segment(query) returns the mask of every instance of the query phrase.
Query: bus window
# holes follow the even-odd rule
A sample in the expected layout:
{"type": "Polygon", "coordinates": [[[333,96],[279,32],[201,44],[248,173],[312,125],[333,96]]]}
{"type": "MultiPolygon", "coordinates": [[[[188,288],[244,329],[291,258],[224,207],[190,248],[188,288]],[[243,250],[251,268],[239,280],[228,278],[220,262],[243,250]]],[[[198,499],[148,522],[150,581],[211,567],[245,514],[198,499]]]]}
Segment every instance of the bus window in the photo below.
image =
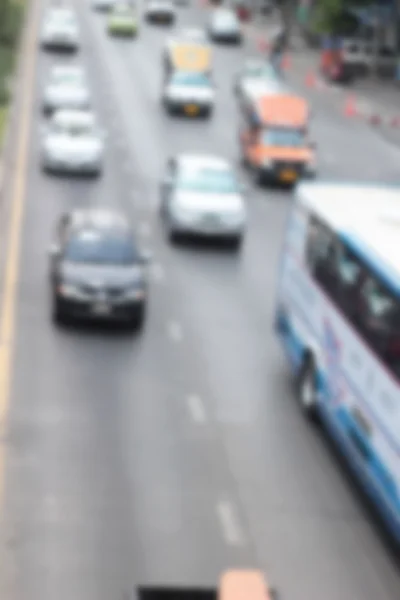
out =
{"type": "Polygon", "coordinates": [[[366,280],[361,292],[365,308],[362,315],[363,320],[362,327],[365,339],[372,349],[381,359],[396,377],[400,377],[400,300],[393,295],[375,276],[371,275],[366,280]]]}

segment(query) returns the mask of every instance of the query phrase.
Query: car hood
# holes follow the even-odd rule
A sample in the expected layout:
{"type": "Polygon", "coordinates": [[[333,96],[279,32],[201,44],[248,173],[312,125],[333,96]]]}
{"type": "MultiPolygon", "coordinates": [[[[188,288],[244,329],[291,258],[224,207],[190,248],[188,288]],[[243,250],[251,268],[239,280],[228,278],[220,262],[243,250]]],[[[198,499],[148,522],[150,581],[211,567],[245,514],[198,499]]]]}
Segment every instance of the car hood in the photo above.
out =
{"type": "Polygon", "coordinates": [[[78,27],[76,26],[71,26],[55,24],[50,23],[44,26],[44,32],[48,34],[67,35],[69,35],[74,36],[78,34],[78,27]]]}
{"type": "Polygon", "coordinates": [[[211,212],[221,214],[232,214],[232,212],[242,212],[244,209],[244,205],[243,198],[238,194],[219,194],[209,193],[179,192],[175,194],[174,201],[174,205],[177,210],[181,210],[197,212],[211,212]]]}
{"type": "Polygon", "coordinates": [[[46,88],[45,95],[49,97],[66,98],[85,98],[89,97],[89,91],[87,88],[70,85],[51,85],[46,88]]]}
{"type": "Polygon", "coordinates": [[[136,16],[133,14],[127,15],[111,14],[110,18],[111,22],[123,25],[130,25],[136,21],[136,16]]]}
{"type": "Polygon", "coordinates": [[[210,100],[214,98],[214,91],[210,88],[202,86],[197,87],[193,86],[177,85],[170,85],[167,89],[167,95],[172,98],[182,99],[191,98],[202,100],[210,100]]]}
{"type": "Polygon", "coordinates": [[[126,267],[102,265],[80,264],[69,262],[64,262],[61,267],[60,272],[62,279],[75,285],[83,285],[91,287],[100,291],[105,288],[110,287],[128,287],[132,285],[139,284],[144,281],[144,270],[141,265],[127,266],[126,267]]]}
{"type": "Polygon", "coordinates": [[[224,23],[216,21],[210,23],[213,30],[218,31],[225,33],[225,32],[230,33],[240,33],[240,27],[238,24],[230,23],[224,23]]]}
{"type": "Polygon", "coordinates": [[[46,149],[51,151],[70,152],[86,152],[90,153],[95,152],[99,152],[103,149],[103,145],[101,141],[94,137],[73,137],[66,135],[52,135],[47,137],[45,144],[46,149]]]}

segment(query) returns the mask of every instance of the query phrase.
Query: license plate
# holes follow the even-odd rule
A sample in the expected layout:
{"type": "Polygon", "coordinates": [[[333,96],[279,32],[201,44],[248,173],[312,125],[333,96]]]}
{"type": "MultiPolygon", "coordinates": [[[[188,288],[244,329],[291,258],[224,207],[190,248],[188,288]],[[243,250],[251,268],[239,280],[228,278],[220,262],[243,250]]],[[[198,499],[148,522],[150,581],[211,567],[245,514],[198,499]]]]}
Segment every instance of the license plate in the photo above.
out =
{"type": "Polygon", "coordinates": [[[111,312],[111,307],[108,303],[102,302],[98,302],[93,305],[92,310],[93,314],[94,314],[98,316],[105,316],[110,314],[111,312]]]}
{"type": "Polygon", "coordinates": [[[186,114],[190,115],[191,116],[198,114],[199,110],[197,106],[195,105],[186,105],[184,109],[186,114]]]}
{"type": "Polygon", "coordinates": [[[285,170],[280,173],[280,180],[283,182],[291,183],[297,179],[297,174],[295,171],[291,170],[285,170]]]}

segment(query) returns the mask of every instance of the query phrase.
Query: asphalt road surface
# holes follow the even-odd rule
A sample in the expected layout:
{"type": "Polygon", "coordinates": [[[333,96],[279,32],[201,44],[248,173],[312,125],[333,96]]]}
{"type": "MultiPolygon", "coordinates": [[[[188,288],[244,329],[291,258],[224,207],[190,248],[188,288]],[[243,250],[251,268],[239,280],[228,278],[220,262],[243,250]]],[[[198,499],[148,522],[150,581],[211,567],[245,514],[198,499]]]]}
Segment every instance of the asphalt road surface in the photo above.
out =
{"type": "MultiPolygon", "coordinates": [[[[254,565],[264,568],[287,600],[398,600],[400,577],[382,539],[321,436],[302,420],[291,391],[286,366],[272,331],[276,269],[284,222],[291,203],[290,193],[252,188],[247,196],[250,216],[247,239],[240,257],[217,248],[171,247],[161,231],[157,207],[159,183],[165,160],[183,150],[219,153],[238,163],[237,114],[231,89],[232,77],[249,48],[215,48],[218,107],[211,121],[192,122],[169,117],[161,109],[161,49],[170,30],[143,25],[137,41],[118,41],[106,37],[104,16],[95,14],[84,1],[77,2],[85,44],[79,59],[88,67],[100,117],[108,132],[108,153],[104,177],[94,182],[44,176],[39,169],[40,92],[49,67],[58,57],[41,53],[38,61],[36,94],[27,179],[27,194],[16,313],[17,333],[10,415],[9,454],[6,491],[7,551],[15,585],[12,600],[121,600],[138,582],[213,586],[223,568],[254,565]],[[141,337],[89,329],[55,330],[50,319],[47,251],[58,214],[68,208],[87,205],[118,207],[132,213],[144,246],[153,250],[150,318],[141,337]]],[[[321,105],[316,107],[314,137],[319,147],[320,177],[388,181],[398,179],[399,152],[361,124],[336,117],[321,105]]],[[[208,13],[194,6],[180,9],[179,25],[201,26],[208,13]]]]}

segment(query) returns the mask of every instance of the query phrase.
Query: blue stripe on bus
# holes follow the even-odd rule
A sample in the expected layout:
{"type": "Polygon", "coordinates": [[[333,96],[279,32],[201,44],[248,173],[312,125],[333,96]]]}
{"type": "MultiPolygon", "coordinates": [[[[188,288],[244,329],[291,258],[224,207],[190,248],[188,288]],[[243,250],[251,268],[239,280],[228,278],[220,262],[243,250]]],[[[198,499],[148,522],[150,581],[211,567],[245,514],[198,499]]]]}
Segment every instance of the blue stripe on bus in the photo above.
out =
{"type": "MultiPolygon", "coordinates": [[[[347,408],[342,406],[335,409],[331,407],[329,389],[326,378],[320,370],[317,375],[319,397],[318,410],[328,433],[337,445],[347,460],[351,469],[361,484],[366,494],[374,503],[395,539],[400,543],[400,497],[394,480],[372,447],[366,435],[362,431],[347,408]],[[367,457],[363,456],[358,448],[362,448],[367,457]],[[390,501],[393,510],[388,506],[390,501]]],[[[305,349],[305,345],[293,329],[288,318],[283,311],[278,311],[275,325],[278,333],[282,340],[284,349],[294,373],[297,374],[302,362],[305,349]]]]}

